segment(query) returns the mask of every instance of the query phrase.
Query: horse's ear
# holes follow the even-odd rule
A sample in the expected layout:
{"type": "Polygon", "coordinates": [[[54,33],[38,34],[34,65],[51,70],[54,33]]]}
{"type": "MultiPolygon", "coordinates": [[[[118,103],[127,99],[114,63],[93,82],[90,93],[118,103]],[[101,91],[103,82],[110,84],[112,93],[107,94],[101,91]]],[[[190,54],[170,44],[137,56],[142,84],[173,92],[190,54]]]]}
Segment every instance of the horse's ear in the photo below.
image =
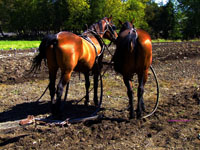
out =
{"type": "Polygon", "coordinates": [[[108,18],[111,20],[112,20],[112,15],[108,18]]]}
{"type": "Polygon", "coordinates": [[[131,22],[132,26],[135,21],[135,19],[132,19],[132,20],[131,22]]]}
{"type": "Polygon", "coordinates": [[[120,25],[122,25],[124,23],[120,20],[118,20],[120,25]]]}

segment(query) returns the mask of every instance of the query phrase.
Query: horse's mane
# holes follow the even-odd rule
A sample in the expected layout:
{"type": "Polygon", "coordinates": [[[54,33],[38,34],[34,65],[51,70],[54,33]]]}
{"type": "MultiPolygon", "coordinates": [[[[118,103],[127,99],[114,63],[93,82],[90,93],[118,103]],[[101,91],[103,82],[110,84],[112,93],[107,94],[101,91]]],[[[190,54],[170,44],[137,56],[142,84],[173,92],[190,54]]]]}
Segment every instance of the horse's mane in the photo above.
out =
{"type": "Polygon", "coordinates": [[[108,17],[104,17],[104,18],[98,21],[97,22],[92,24],[89,28],[91,30],[95,30],[96,32],[103,32],[103,29],[102,20],[106,20],[107,18],[108,17]],[[98,31],[98,30],[99,30],[100,31],[98,31]]]}

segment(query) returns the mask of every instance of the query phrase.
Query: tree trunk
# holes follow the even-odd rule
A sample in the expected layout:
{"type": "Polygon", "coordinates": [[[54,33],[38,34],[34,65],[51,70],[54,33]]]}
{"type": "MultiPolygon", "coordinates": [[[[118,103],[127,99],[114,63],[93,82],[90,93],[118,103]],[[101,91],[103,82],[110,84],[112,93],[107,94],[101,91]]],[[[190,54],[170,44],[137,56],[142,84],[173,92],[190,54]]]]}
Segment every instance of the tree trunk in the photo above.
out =
{"type": "Polygon", "coordinates": [[[3,38],[4,36],[5,38],[5,36],[1,27],[0,25],[0,32],[3,38]]]}

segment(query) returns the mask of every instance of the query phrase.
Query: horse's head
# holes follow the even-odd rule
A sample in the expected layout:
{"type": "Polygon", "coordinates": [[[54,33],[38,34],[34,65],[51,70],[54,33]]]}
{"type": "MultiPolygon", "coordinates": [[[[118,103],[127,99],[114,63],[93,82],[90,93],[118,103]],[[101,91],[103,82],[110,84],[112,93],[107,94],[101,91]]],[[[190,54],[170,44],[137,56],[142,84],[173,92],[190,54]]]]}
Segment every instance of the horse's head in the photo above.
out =
{"type": "Polygon", "coordinates": [[[112,20],[112,16],[108,18],[107,17],[102,19],[101,21],[103,26],[104,31],[102,32],[104,33],[103,36],[103,37],[112,41],[115,41],[118,35],[117,35],[116,31],[116,27],[113,23],[112,20]]]}
{"type": "Polygon", "coordinates": [[[100,36],[107,39],[111,41],[115,41],[118,35],[117,34],[115,30],[116,30],[116,28],[112,21],[112,16],[108,18],[106,17],[100,20],[98,23],[94,24],[91,26],[90,27],[91,30],[95,30],[98,35],[99,33],[99,37],[100,36]]]}
{"type": "Polygon", "coordinates": [[[122,26],[119,33],[120,33],[126,30],[134,28],[133,21],[134,23],[134,19],[130,22],[128,22],[128,21],[124,23],[119,20],[119,22],[122,26]]]}

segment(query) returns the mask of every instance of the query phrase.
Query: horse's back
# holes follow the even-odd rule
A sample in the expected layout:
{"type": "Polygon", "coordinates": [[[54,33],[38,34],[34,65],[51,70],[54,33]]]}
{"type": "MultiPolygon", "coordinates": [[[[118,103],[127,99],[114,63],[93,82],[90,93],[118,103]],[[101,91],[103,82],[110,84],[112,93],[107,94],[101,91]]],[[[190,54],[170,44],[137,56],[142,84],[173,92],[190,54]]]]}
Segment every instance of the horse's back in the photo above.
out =
{"type": "Polygon", "coordinates": [[[86,71],[91,70],[95,62],[95,60],[98,54],[100,53],[101,49],[100,45],[99,45],[98,41],[97,41],[93,39],[93,41],[94,45],[93,45],[88,41],[86,39],[82,38],[82,55],[80,57],[79,62],[76,68],[77,69],[81,71],[82,72],[86,71]]]}
{"type": "Polygon", "coordinates": [[[115,65],[115,70],[120,73],[127,76],[131,76],[135,73],[139,74],[148,69],[150,66],[152,62],[152,49],[151,38],[149,34],[145,31],[140,29],[136,29],[137,33],[133,32],[131,33],[130,31],[132,30],[126,30],[119,34],[117,44],[117,49],[115,53],[114,59],[115,65]]]}
{"type": "Polygon", "coordinates": [[[81,45],[82,47],[82,42],[81,38],[77,35],[71,32],[63,31],[65,32],[60,32],[57,34],[58,46],[58,47],[64,51],[67,50],[69,51],[70,50],[74,52],[75,47],[76,48],[80,49],[81,45]]]}
{"type": "Polygon", "coordinates": [[[80,57],[82,48],[82,41],[80,37],[75,34],[74,34],[70,32],[64,31],[66,32],[61,32],[57,34],[57,39],[58,41],[56,49],[55,48],[56,54],[56,59],[58,64],[62,71],[65,71],[72,72],[76,65],[77,65],[79,57],[80,57]]]}
{"type": "Polygon", "coordinates": [[[138,41],[141,45],[146,46],[150,47],[148,48],[152,47],[151,38],[149,34],[145,31],[141,29],[137,29],[136,32],[137,30],[138,37],[138,41]]]}
{"type": "MultiPolygon", "coordinates": [[[[74,70],[80,72],[86,72],[89,70],[91,70],[95,61],[96,56],[96,52],[94,46],[86,40],[79,36],[70,32],[61,32],[57,34],[58,44],[56,52],[57,58],[57,59],[59,66],[61,69],[62,70],[74,70]]],[[[100,51],[101,48],[97,46],[97,51],[100,51]]],[[[94,43],[95,45],[99,45],[100,44],[94,43]]]]}
{"type": "Polygon", "coordinates": [[[149,68],[152,62],[152,44],[150,35],[145,31],[140,29],[137,29],[138,39],[139,46],[139,50],[137,51],[142,51],[144,61],[143,59],[144,68],[146,69],[149,68]]]}

